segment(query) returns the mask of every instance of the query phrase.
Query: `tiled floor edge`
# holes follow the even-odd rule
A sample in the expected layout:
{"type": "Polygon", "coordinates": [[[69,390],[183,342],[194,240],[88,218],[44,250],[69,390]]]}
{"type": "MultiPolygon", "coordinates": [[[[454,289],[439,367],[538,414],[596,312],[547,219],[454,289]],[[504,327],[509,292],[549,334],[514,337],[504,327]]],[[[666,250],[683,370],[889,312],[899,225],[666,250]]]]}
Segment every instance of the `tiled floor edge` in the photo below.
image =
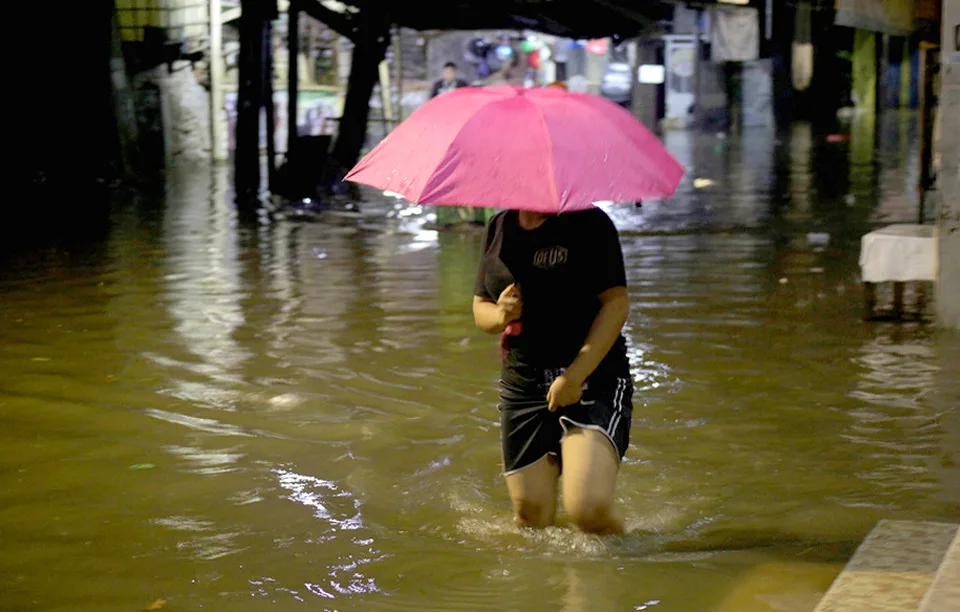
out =
{"type": "Polygon", "coordinates": [[[830,587],[816,608],[814,612],[917,612],[948,551],[958,536],[958,525],[950,523],[881,520],[870,532],[830,587]]]}
{"type": "Polygon", "coordinates": [[[960,530],[958,530],[932,583],[925,596],[920,608],[920,612],[946,612],[960,609],[960,530]]]}

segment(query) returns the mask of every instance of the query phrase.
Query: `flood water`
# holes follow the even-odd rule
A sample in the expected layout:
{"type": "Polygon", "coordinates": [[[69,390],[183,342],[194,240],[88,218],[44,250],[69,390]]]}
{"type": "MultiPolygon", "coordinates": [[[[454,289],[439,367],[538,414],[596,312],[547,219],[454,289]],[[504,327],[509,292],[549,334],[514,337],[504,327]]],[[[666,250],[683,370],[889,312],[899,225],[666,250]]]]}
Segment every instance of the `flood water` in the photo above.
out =
{"type": "Polygon", "coordinates": [[[884,125],[878,153],[856,128],[849,142],[829,143],[802,123],[779,140],[765,130],[747,131],[741,140],[668,133],[667,144],[690,170],[673,201],[610,209],[622,234],[633,308],[627,331],[636,387],[632,441],[618,487],[631,534],[603,540],[560,527],[536,533],[515,531],[499,469],[496,341],[473,330],[470,302],[480,235],[424,229],[425,215],[382,198],[363,205],[361,216],[325,213],[312,222],[280,218],[250,225],[239,223],[228,204],[227,176],[192,167],[172,171],[164,206],[146,200],[118,202],[106,241],[7,257],[0,277],[0,610],[136,611],[154,604],[170,610],[467,610],[717,612],[810,612],[861,539],[879,519],[958,520],[960,506],[960,338],[925,323],[863,323],[857,261],[860,235],[879,225],[917,218],[915,127],[912,118],[891,116],[884,125]],[[808,241],[809,233],[829,233],[829,245],[808,241]]]}

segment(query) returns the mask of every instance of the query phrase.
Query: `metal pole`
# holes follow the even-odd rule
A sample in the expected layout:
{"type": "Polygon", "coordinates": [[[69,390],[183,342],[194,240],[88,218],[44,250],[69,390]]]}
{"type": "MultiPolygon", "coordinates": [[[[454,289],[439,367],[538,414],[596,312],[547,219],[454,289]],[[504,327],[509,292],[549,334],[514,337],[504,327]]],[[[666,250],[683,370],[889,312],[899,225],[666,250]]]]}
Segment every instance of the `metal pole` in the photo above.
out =
{"type": "Polygon", "coordinates": [[[398,103],[396,111],[396,118],[398,122],[403,121],[403,67],[402,44],[402,29],[398,25],[394,40],[394,59],[396,71],[396,83],[398,94],[398,103]]]}
{"type": "Polygon", "coordinates": [[[293,167],[293,153],[298,136],[297,116],[298,108],[299,42],[299,23],[300,7],[299,0],[290,0],[288,11],[288,72],[287,101],[287,128],[288,132],[286,148],[286,160],[289,167],[293,167]]]}
{"type": "Polygon", "coordinates": [[[221,0],[209,0],[209,34],[210,38],[209,61],[210,93],[211,159],[215,162],[225,161],[227,157],[223,127],[221,116],[225,107],[223,83],[224,77],[224,70],[222,41],[221,0]]]}
{"type": "Polygon", "coordinates": [[[258,0],[243,0],[239,31],[240,41],[236,142],[234,179],[236,196],[244,209],[251,210],[256,206],[261,188],[261,165],[259,141],[260,135],[260,115],[263,104],[263,54],[263,4],[258,0]]]}
{"type": "Polygon", "coordinates": [[[276,141],[274,92],[273,81],[274,77],[273,60],[273,24],[271,20],[263,20],[263,27],[264,31],[263,38],[263,104],[265,113],[268,187],[271,192],[276,191],[276,141]]]}
{"type": "Polygon", "coordinates": [[[384,138],[388,134],[394,118],[393,113],[392,96],[392,92],[390,80],[390,70],[387,61],[383,60],[379,65],[379,76],[383,109],[383,120],[384,138]]]}
{"type": "Polygon", "coordinates": [[[919,197],[918,224],[923,224],[926,216],[925,211],[927,193],[933,184],[932,174],[933,150],[933,122],[934,118],[933,113],[936,95],[933,69],[935,65],[936,55],[936,46],[921,41],[920,45],[919,72],[919,102],[920,120],[918,193],[919,197]]]}
{"type": "Polygon", "coordinates": [[[701,23],[704,12],[702,9],[698,9],[695,29],[693,50],[694,56],[694,112],[693,120],[695,129],[699,129],[702,117],[704,116],[701,97],[701,73],[703,65],[701,54],[701,23]]]}

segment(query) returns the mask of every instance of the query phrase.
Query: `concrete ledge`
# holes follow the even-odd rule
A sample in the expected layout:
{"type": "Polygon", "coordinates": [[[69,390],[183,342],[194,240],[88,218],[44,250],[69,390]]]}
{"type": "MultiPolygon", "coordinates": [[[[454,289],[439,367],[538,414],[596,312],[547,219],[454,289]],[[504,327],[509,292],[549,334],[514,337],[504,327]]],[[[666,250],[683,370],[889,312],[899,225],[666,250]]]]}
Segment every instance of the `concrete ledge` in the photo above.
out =
{"type": "Polygon", "coordinates": [[[922,604],[919,612],[946,612],[960,609],[960,531],[958,531],[922,604]]]}
{"type": "Polygon", "coordinates": [[[880,521],[864,541],[820,602],[814,612],[898,612],[917,611],[934,581],[941,564],[958,533],[958,526],[954,524],[902,521],[880,521]]]}

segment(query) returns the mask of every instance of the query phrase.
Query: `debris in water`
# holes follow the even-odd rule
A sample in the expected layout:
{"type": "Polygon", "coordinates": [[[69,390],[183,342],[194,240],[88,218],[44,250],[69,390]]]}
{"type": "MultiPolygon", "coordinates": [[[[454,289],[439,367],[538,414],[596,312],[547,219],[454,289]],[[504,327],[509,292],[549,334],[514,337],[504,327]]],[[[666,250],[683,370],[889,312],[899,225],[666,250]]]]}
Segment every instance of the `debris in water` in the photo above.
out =
{"type": "Polygon", "coordinates": [[[156,468],[155,464],[149,463],[139,463],[133,464],[128,469],[135,470],[146,470],[156,468]]]}
{"type": "Polygon", "coordinates": [[[155,611],[164,609],[166,605],[166,600],[162,599],[157,599],[144,609],[143,608],[144,612],[155,611]]]}
{"type": "Polygon", "coordinates": [[[807,241],[809,245],[814,246],[825,246],[829,244],[830,240],[830,233],[807,233],[807,241]]]}
{"type": "Polygon", "coordinates": [[[715,181],[705,178],[696,178],[693,183],[694,189],[700,189],[704,188],[709,187],[715,184],[715,181]]]}
{"type": "Polygon", "coordinates": [[[779,283],[782,285],[784,285],[788,283],[788,279],[785,277],[779,279],[779,283]]]}
{"type": "Polygon", "coordinates": [[[268,404],[277,409],[287,409],[292,408],[304,402],[302,397],[294,393],[285,393],[283,394],[277,395],[267,400],[268,404]]]}
{"type": "Polygon", "coordinates": [[[850,140],[850,136],[842,134],[831,134],[826,136],[826,141],[830,143],[836,143],[845,142],[850,140]]]}

